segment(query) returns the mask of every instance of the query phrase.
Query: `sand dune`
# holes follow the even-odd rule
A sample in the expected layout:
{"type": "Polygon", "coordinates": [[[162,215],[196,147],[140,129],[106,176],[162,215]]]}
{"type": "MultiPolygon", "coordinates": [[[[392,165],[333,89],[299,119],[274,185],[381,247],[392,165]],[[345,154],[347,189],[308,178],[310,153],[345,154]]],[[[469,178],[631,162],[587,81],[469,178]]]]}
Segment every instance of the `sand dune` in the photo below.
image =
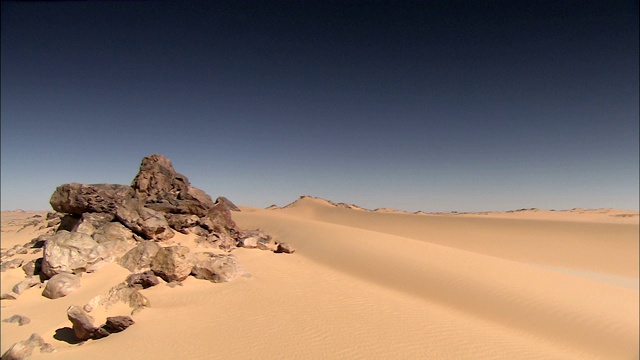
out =
{"type": "MultiPolygon", "coordinates": [[[[260,228],[297,248],[296,254],[286,255],[240,248],[233,252],[252,275],[229,283],[215,284],[190,278],[173,288],[163,285],[144,290],[152,306],[132,316],[137,323],[124,332],[80,345],[65,341],[63,328],[70,326],[64,309],[71,304],[83,304],[97,292],[105,291],[128,272],[114,265],[83,277],[81,290],[64,298],[48,301],[36,289],[29,290],[17,300],[2,300],[2,319],[18,313],[33,319],[27,326],[2,323],[2,353],[13,343],[37,332],[58,349],[52,354],[34,353],[33,359],[181,358],[190,359],[418,359],[635,359],[638,354],[638,216],[611,217],[628,212],[614,210],[557,212],[545,211],[523,211],[510,213],[422,215],[388,211],[370,211],[313,198],[304,198],[284,208],[262,209],[244,207],[233,217],[242,228],[260,228]]],[[[2,248],[29,240],[37,231],[6,226],[3,212],[2,248]]],[[[3,291],[24,276],[19,268],[1,273],[3,291]]],[[[194,246],[190,237],[185,236],[173,241],[194,246]]]]}

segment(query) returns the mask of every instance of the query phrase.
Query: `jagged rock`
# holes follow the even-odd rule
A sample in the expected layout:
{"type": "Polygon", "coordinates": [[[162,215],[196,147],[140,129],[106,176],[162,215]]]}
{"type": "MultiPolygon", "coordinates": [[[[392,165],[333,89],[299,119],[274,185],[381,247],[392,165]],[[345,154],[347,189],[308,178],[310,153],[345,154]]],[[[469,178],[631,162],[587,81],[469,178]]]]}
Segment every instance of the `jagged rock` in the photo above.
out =
{"type": "Polygon", "coordinates": [[[216,199],[215,204],[224,204],[230,211],[234,211],[239,212],[241,211],[236,205],[227,198],[222,196],[221,196],[216,199]]]}
{"type": "Polygon", "coordinates": [[[256,247],[261,250],[264,250],[276,252],[279,248],[279,244],[274,241],[274,240],[270,238],[268,239],[260,239],[257,241],[257,245],[256,247]]]}
{"type": "Polygon", "coordinates": [[[109,254],[106,248],[99,244],[88,235],[81,233],[64,231],[63,230],[52,236],[46,242],[44,248],[44,254],[42,262],[42,271],[46,276],[51,277],[60,273],[76,273],[84,271],[93,264],[108,258],[109,254]]]}
{"type": "Polygon", "coordinates": [[[37,285],[40,284],[40,280],[39,276],[32,276],[28,278],[23,280],[14,286],[12,289],[13,292],[19,295],[21,294],[28,289],[37,285]]]}
{"type": "Polygon", "coordinates": [[[159,280],[152,271],[146,271],[142,273],[133,274],[129,275],[125,281],[130,287],[138,289],[145,289],[159,284],[160,282],[159,280]]]}
{"type": "Polygon", "coordinates": [[[52,208],[57,211],[63,213],[81,215],[88,212],[110,213],[114,213],[118,204],[124,200],[133,196],[133,190],[130,186],[113,184],[85,184],[71,183],[58,186],[52,195],[50,201],[52,208]]]}
{"type": "Polygon", "coordinates": [[[212,235],[216,235],[221,241],[223,248],[230,246],[235,246],[235,243],[240,235],[240,231],[235,223],[232,219],[230,210],[223,204],[217,204],[208,211],[206,216],[202,217],[200,220],[200,226],[206,230],[212,235]]]}
{"type": "Polygon", "coordinates": [[[8,318],[2,320],[2,322],[13,323],[18,323],[19,326],[26,325],[24,324],[29,324],[31,320],[27,317],[22,315],[16,314],[8,318]]]}
{"type": "Polygon", "coordinates": [[[194,240],[198,246],[213,248],[219,248],[226,251],[230,251],[237,246],[237,241],[229,236],[222,234],[214,234],[208,235],[200,236],[194,240]]]}
{"type": "Polygon", "coordinates": [[[238,241],[238,246],[246,248],[257,248],[263,250],[276,251],[278,244],[273,240],[271,236],[263,231],[259,230],[251,230],[249,231],[242,231],[240,235],[240,239],[238,241]]]}
{"type": "Polygon", "coordinates": [[[167,282],[180,281],[186,279],[189,275],[193,266],[193,260],[189,253],[190,251],[188,247],[182,246],[171,246],[159,250],[151,262],[151,270],[158,276],[167,282]]]}
{"type": "Polygon", "coordinates": [[[102,328],[93,325],[94,320],[92,316],[88,314],[85,310],[77,306],[73,305],[67,309],[67,318],[71,321],[75,336],[78,340],[83,341],[91,339],[97,339],[105,337],[110,334],[102,328]]]}
{"type": "Polygon", "coordinates": [[[135,247],[122,256],[118,262],[118,264],[132,272],[143,269],[149,269],[151,262],[161,248],[161,246],[152,241],[142,241],[135,247]]]}
{"type": "Polygon", "coordinates": [[[116,222],[108,222],[99,227],[93,234],[92,237],[96,242],[104,246],[111,255],[118,255],[129,250],[136,245],[136,241],[133,232],[120,223],[116,222]]]}
{"type": "Polygon", "coordinates": [[[116,208],[116,216],[120,222],[133,231],[146,239],[151,239],[161,241],[166,240],[174,236],[174,232],[170,228],[164,216],[159,212],[142,206],[139,200],[133,199],[128,199],[116,208]]]}
{"type": "Polygon", "coordinates": [[[55,275],[48,280],[44,289],[42,295],[50,299],[54,299],[58,298],[63,297],[76,290],[80,288],[81,285],[79,277],[75,275],[66,273],[61,273],[55,275]]]}
{"type": "Polygon", "coordinates": [[[279,253],[286,253],[290,254],[295,252],[295,249],[288,243],[279,243],[276,251],[274,252],[279,253]]]}
{"type": "Polygon", "coordinates": [[[40,353],[41,352],[45,353],[54,351],[53,347],[49,344],[44,341],[40,335],[33,333],[27,340],[21,341],[14,344],[2,355],[2,360],[25,360],[29,358],[32,354],[35,349],[40,349],[40,353]]]}
{"type": "MultiPolygon", "coordinates": [[[[138,312],[144,308],[150,306],[149,300],[135,288],[129,287],[127,283],[123,282],[111,288],[107,294],[99,299],[98,305],[102,305],[108,308],[117,302],[123,302],[129,305],[133,309],[132,313],[138,312]]],[[[90,303],[91,307],[95,308],[95,304],[90,303]]]]}
{"type": "Polygon", "coordinates": [[[168,223],[170,227],[182,233],[186,234],[190,233],[188,229],[198,225],[199,220],[199,216],[192,214],[167,214],[166,218],[168,223]]]}
{"type": "Polygon", "coordinates": [[[7,261],[3,261],[1,265],[0,266],[0,272],[4,272],[10,269],[18,268],[19,267],[23,264],[24,260],[19,258],[15,258],[7,261]]]}
{"type": "Polygon", "coordinates": [[[232,281],[243,274],[244,272],[243,268],[234,255],[230,255],[222,254],[218,255],[210,253],[197,253],[195,263],[191,270],[191,274],[198,279],[205,279],[216,283],[232,281]]]}
{"type": "Polygon", "coordinates": [[[203,216],[209,208],[213,206],[213,202],[207,194],[201,190],[191,186],[186,176],[176,172],[172,165],[170,160],[159,154],[154,154],[143,159],[138,172],[131,185],[135,192],[137,197],[144,200],[148,207],[161,211],[169,213],[195,214],[199,216],[203,216]]]}
{"type": "Polygon", "coordinates": [[[135,323],[129,316],[117,316],[113,317],[107,317],[106,323],[101,327],[111,334],[116,333],[123,331],[135,323]]]}
{"type": "Polygon", "coordinates": [[[185,230],[189,232],[188,233],[194,234],[198,236],[205,236],[209,235],[209,232],[203,228],[199,226],[196,225],[185,230]]]}

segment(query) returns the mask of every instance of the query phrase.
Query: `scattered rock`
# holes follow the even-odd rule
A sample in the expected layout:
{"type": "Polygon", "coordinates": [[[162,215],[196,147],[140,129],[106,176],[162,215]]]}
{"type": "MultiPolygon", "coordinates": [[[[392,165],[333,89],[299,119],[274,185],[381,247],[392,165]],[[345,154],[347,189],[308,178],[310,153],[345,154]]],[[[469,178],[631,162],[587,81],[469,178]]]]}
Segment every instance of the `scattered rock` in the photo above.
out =
{"type": "Polygon", "coordinates": [[[159,284],[160,282],[157,276],[151,271],[146,271],[142,273],[133,274],[129,275],[125,281],[130,287],[138,289],[145,289],[159,284]]]}
{"type": "Polygon", "coordinates": [[[24,260],[19,258],[15,258],[7,261],[3,261],[1,265],[0,266],[0,272],[4,272],[10,269],[18,268],[19,267],[23,264],[24,260]]]}
{"type": "Polygon", "coordinates": [[[243,274],[244,270],[234,255],[222,254],[218,255],[210,253],[198,253],[196,257],[196,261],[191,271],[191,274],[198,279],[205,279],[216,283],[232,281],[243,274]]]}
{"type": "Polygon", "coordinates": [[[27,340],[21,341],[14,344],[2,355],[2,360],[24,360],[29,358],[35,349],[40,349],[40,352],[50,352],[54,351],[53,347],[42,339],[43,338],[34,332],[27,340]]]}
{"type": "Polygon", "coordinates": [[[105,337],[109,335],[109,333],[103,329],[93,325],[94,320],[92,316],[88,314],[85,310],[77,306],[73,305],[67,309],[67,315],[72,324],[75,336],[78,340],[83,341],[91,339],[97,339],[105,337]]]}
{"type": "Polygon", "coordinates": [[[18,323],[19,326],[26,325],[24,324],[29,324],[31,320],[27,317],[22,315],[16,314],[8,318],[2,320],[2,322],[13,323],[18,323]]]}
{"type": "Polygon", "coordinates": [[[286,253],[290,254],[295,252],[295,249],[288,243],[279,243],[276,251],[274,252],[279,253],[286,253]]]}
{"type": "Polygon", "coordinates": [[[183,246],[171,246],[159,250],[151,262],[151,270],[158,276],[167,282],[182,281],[188,277],[193,266],[193,260],[191,256],[189,256],[190,248],[183,246]]]}
{"type": "Polygon", "coordinates": [[[87,267],[101,260],[106,259],[109,255],[105,247],[99,244],[90,236],[86,234],[75,232],[61,231],[47,239],[44,248],[44,254],[42,264],[42,271],[46,276],[51,277],[60,273],[76,273],[86,271],[87,267]]]}
{"type": "Polygon", "coordinates": [[[52,208],[57,211],[63,213],[80,215],[93,212],[104,213],[114,213],[118,204],[124,200],[133,196],[133,190],[130,186],[111,184],[85,184],[71,183],[58,186],[52,195],[50,201],[52,208]]]}
{"type": "Polygon", "coordinates": [[[123,331],[135,323],[129,316],[117,316],[113,317],[107,317],[105,325],[102,326],[103,329],[112,334],[117,333],[123,331]]]}
{"type": "Polygon", "coordinates": [[[146,269],[150,267],[151,262],[161,248],[161,246],[152,241],[142,241],[135,247],[122,256],[118,262],[118,264],[132,272],[139,270],[146,269]]]}
{"type": "Polygon", "coordinates": [[[107,309],[117,302],[122,302],[128,304],[133,309],[132,314],[150,306],[149,300],[136,289],[129,287],[127,283],[123,282],[114,287],[103,297],[99,300],[98,304],[106,307],[107,309]]]}
{"type": "Polygon", "coordinates": [[[50,299],[55,299],[63,297],[76,290],[80,288],[81,285],[79,277],[75,275],[66,273],[61,273],[55,275],[49,279],[43,291],[42,295],[50,299]]]}
{"type": "Polygon", "coordinates": [[[40,284],[40,280],[39,276],[32,276],[28,278],[23,280],[14,286],[12,289],[13,292],[19,295],[21,294],[28,289],[37,285],[40,284]]]}

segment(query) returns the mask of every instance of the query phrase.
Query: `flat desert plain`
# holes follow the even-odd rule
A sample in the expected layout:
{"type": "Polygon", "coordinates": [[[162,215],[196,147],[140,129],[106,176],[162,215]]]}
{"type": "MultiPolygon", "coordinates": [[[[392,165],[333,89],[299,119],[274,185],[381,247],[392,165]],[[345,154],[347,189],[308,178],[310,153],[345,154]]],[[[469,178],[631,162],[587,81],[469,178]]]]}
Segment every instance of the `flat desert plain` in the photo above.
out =
{"type": "MultiPolygon", "coordinates": [[[[277,241],[290,243],[297,251],[291,255],[241,248],[232,251],[250,275],[223,284],[189,278],[179,286],[158,285],[141,291],[150,301],[151,306],[130,316],[136,323],[124,331],[102,339],[79,343],[73,339],[66,310],[70,305],[83,305],[98,294],[104,294],[130,273],[113,262],[81,278],[81,289],[53,301],[42,296],[39,286],[27,290],[15,300],[1,300],[2,320],[18,313],[32,320],[27,324],[1,322],[1,352],[36,332],[56,349],[54,353],[33,352],[31,359],[506,359],[638,359],[639,313],[639,235],[638,212],[608,209],[552,211],[530,209],[512,212],[413,214],[385,209],[366,211],[354,206],[340,206],[318,198],[304,197],[286,207],[265,209],[243,207],[232,216],[242,229],[263,229],[277,241]]],[[[36,212],[2,212],[2,251],[37,237],[41,230],[27,224],[36,212]]],[[[2,272],[2,294],[26,277],[21,267],[2,272]]],[[[97,324],[112,315],[130,315],[130,309],[122,303],[107,310],[91,312],[97,324]]],[[[191,235],[178,234],[166,244],[182,244],[200,252],[191,235]]],[[[15,255],[26,260],[42,256],[41,252],[15,255]]]]}

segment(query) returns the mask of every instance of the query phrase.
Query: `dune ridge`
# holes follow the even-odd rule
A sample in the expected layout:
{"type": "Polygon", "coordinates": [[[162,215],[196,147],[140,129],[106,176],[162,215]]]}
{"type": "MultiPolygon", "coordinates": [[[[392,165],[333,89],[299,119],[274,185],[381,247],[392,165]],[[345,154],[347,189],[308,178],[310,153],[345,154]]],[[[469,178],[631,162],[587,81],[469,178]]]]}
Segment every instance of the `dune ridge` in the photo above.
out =
{"type": "MultiPolygon", "coordinates": [[[[32,317],[32,323],[24,326],[2,323],[2,349],[36,331],[57,348],[52,354],[33,353],[33,359],[181,358],[208,359],[212,356],[233,359],[259,358],[266,359],[400,359],[415,358],[438,359],[632,359],[638,356],[638,218],[624,217],[611,221],[609,215],[628,212],[613,210],[559,212],[520,211],[493,216],[478,214],[413,214],[390,211],[370,211],[317,198],[303,197],[286,207],[267,209],[244,207],[232,216],[241,228],[259,228],[296,247],[296,254],[286,255],[237,248],[234,253],[252,276],[219,285],[187,278],[180,287],[157,286],[144,291],[152,306],[133,317],[137,323],[125,332],[79,346],[53,337],[69,324],[63,309],[69,304],[84,301],[90,292],[110,285],[103,274],[124,270],[117,267],[83,277],[83,289],[63,299],[49,300],[30,290],[14,302],[2,301],[2,318],[18,313],[32,317]]],[[[2,248],[37,234],[37,229],[27,227],[18,234],[19,222],[8,225],[3,211],[2,248]]],[[[18,268],[1,273],[3,290],[22,276],[18,268]]],[[[192,236],[183,235],[173,241],[195,248],[192,236]]]]}

